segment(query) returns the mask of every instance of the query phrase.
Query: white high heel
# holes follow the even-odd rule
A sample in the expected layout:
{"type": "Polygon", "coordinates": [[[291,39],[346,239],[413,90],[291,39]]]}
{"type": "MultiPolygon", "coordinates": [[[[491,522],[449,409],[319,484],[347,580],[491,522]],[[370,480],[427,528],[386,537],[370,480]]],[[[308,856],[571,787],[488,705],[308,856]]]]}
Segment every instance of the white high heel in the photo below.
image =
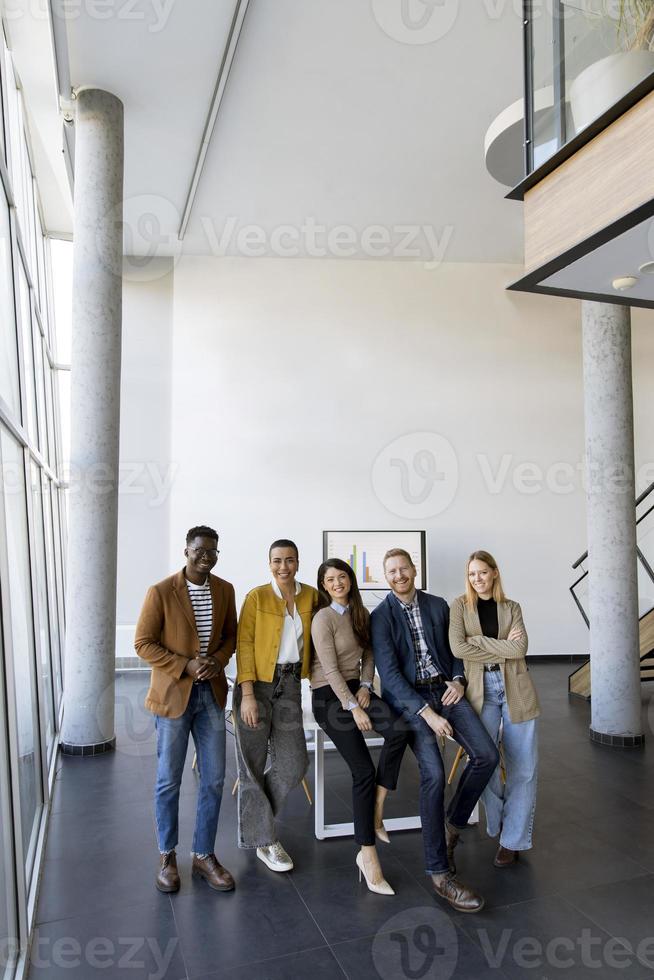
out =
{"type": "Polygon", "coordinates": [[[377,883],[371,882],[367,875],[361,851],[358,851],[356,858],[356,863],[359,870],[359,881],[360,883],[362,874],[366,881],[367,887],[371,892],[382,895],[395,895],[394,891],[387,881],[384,879],[377,883]]]}

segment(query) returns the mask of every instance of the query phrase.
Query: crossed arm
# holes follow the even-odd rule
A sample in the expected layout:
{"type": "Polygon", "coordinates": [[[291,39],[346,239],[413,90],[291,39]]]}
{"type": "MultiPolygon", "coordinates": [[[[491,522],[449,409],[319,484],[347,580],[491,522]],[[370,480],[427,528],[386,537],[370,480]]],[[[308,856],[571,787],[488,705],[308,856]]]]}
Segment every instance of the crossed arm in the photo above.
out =
{"type": "Polygon", "coordinates": [[[488,664],[524,658],[527,652],[528,640],[519,604],[514,603],[510,630],[507,639],[496,639],[480,635],[470,636],[466,635],[463,603],[457,602],[452,605],[450,614],[449,639],[454,655],[469,663],[488,664]]]}

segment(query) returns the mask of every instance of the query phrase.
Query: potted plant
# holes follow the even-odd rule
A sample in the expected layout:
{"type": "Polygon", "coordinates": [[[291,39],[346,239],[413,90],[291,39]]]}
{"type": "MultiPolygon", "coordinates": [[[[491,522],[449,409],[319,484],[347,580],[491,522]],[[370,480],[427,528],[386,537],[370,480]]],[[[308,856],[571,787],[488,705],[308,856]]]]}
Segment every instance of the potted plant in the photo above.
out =
{"type": "Polygon", "coordinates": [[[569,94],[573,121],[577,132],[584,128],[598,116],[616,102],[654,70],[654,0],[615,0],[609,6],[613,17],[616,21],[616,44],[618,50],[583,69],[570,85],[569,94]]]}

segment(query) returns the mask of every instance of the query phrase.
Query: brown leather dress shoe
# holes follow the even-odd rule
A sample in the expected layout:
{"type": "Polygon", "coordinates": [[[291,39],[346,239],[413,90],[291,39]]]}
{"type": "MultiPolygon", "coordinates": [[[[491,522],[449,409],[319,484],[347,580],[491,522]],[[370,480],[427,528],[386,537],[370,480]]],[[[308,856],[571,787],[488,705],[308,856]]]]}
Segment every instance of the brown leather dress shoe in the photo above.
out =
{"type": "Polygon", "coordinates": [[[500,845],[497,851],[493,862],[496,867],[501,868],[506,867],[514,863],[518,860],[518,852],[504,847],[500,845]]]}
{"type": "Polygon", "coordinates": [[[161,854],[161,863],[159,871],[156,877],[156,886],[161,892],[168,893],[178,892],[180,885],[180,879],[177,868],[175,850],[166,854],[161,854]]]}
{"type": "Polygon", "coordinates": [[[442,875],[432,875],[432,879],[435,893],[446,900],[456,911],[467,913],[479,912],[484,906],[484,899],[457,879],[451,871],[442,875]]]}
{"type": "Polygon", "coordinates": [[[456,873],[456,866],[454,858],[454,850],[458,843],[460,838],[460,831],[446,822],[445,825],[445,832],[448,862],[450,871],[454,874],[456,873]]]}
{"type": "Polygon", "coordinates": [[[211,888],[220,891],[230,891],[234,889],[235,885],[234,879],[230,872],[223,867],[217,860],[213,853],[205,858],[200,858],[194,855],[192,865],[192,875],[201,877],[205,879],[211,888]]]}

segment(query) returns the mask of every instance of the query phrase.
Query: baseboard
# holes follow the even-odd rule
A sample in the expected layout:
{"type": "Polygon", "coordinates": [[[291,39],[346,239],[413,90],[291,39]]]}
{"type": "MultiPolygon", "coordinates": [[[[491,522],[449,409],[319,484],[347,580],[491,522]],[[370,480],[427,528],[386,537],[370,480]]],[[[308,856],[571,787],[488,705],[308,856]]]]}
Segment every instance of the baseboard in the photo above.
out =
{"type": "Polygon", "coordinates": [[[549,662],[553,660],[568,663],[583,663],[589,659],[589,653],[568,654],[564,653],[552,653],[550,654],[537,654],[533,655],[529,654],[526,659],[532,663],[549,662]]]}

